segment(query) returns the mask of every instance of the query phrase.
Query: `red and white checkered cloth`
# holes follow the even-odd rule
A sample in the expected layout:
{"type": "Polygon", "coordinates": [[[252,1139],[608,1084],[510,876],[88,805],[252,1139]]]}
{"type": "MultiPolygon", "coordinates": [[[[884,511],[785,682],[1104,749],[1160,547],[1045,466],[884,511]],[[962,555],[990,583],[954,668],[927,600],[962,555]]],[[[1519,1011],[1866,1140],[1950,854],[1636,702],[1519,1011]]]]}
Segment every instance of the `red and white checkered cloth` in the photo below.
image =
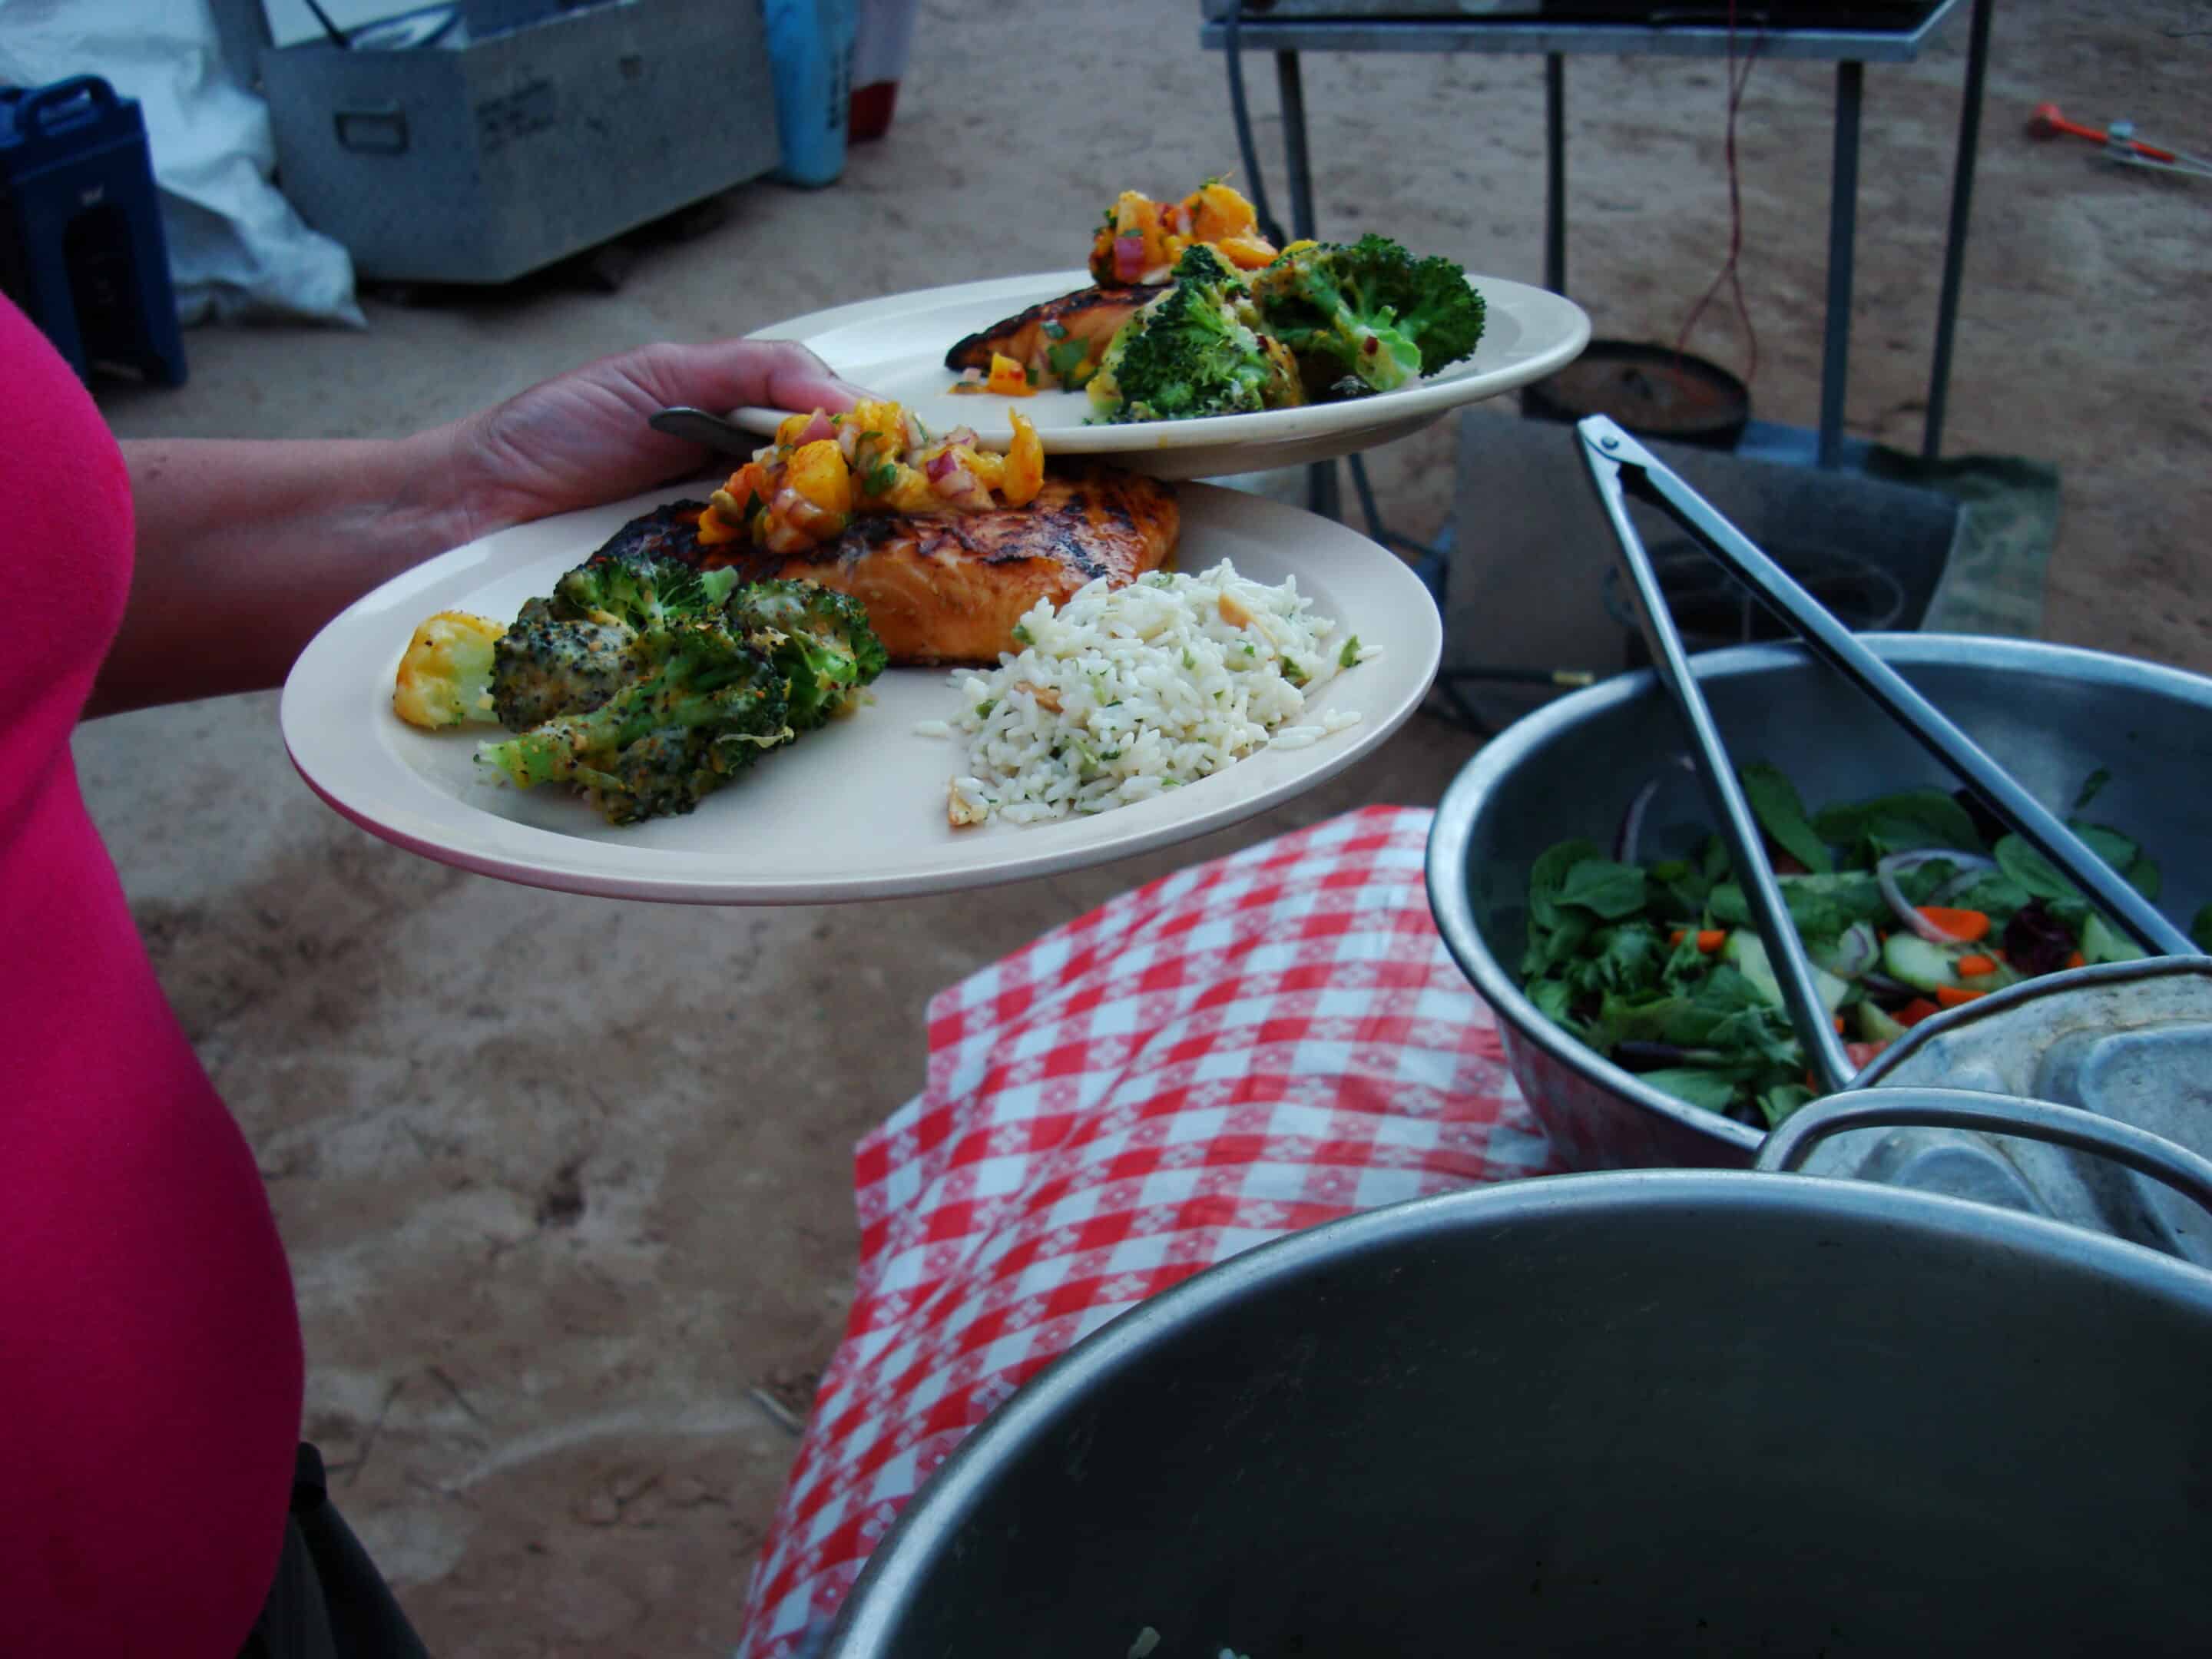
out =
{"type": "Polygon", "coordinates": [[[738,1659],[785,1659],[816,1642],[896,1513],[969,1431],[1050,1358],[1139,1301],[1257,1243],[1362,1209],[1559,1167],[1507,1073],[1492,1016],[1448,956],[1432,925],[1423,883],[1428,811],[1372,807],[1163,879],[1064,927],[933,1001],[927,1089],[861,1143],[855,1159],[862,1259],[847,1336],[829,1369],[752,1585],[738,1659]]]}

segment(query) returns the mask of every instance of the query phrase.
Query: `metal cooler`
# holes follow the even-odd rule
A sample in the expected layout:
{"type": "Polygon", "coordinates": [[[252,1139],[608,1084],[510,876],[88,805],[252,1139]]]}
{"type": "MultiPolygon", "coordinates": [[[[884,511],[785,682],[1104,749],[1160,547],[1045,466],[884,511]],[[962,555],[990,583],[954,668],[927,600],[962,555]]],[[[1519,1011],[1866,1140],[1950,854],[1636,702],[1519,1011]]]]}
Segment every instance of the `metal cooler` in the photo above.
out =
{"type": "Polygon", "coordinates": [[[764,29],[758,0],[605,0],[559,9],[493,31],[458,27],[422,46],[345,50],[328,40],[261,51],[257,66],[274,125],[280,187],[308,223],[346,246],[364,279],[496,284],[528,273],[772,170],[781,161],[764,29]]]}

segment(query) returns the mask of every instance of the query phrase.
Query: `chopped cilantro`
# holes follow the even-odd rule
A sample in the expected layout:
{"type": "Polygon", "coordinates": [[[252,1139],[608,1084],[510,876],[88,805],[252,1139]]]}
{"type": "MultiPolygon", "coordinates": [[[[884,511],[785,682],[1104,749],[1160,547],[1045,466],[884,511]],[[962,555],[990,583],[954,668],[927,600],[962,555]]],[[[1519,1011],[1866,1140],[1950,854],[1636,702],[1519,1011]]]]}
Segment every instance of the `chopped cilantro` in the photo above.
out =
{"type": "Polygon", "coordinates": [[[1182,649],[1182,665],[1186,670],[1194,671],[1198,665],[1196,659],[1187,647],[1182,649]]]}
{"type": "Polygon", "coordinates": [[[1247,641],[1243,644],[1243,650],[1247,656],[1257,656],[1256,647],[1253,642],[1247,641]]]}
{"type": "Polygon", "coordinates": [[[1356,635],[1348,639],[1340,653],[1338,661],[1340,669],[1348,669],[1358,663],[1361,647],[1358,638],[1356,635]]]}
{"type": "Polygon", "coordinates": [[[979,718],[988,719],[996,707],[996,699],[989,699],[978,703],[975,707],[975,713],[979,718]]]}
{"type": "Polygon", "coordinates": [[[868,471],[864,481],[864,491],[870,495],[880,495],[890,488],[896,481],[899,469],[896,462],[885,461],[868,471]]]}
{"type": "Polygon", "coordinates": [[[1012,636],[1016,642],[1024,646],[1029,646],[1034,642],[1033,636],[1024,624],[1018,623],[1012,630],[1012,636]]]}
{"type": "Polygon", "coordinates": [[[1286,657],[1282,663],[1282,670],[1285,678],[1295,687],[1302,687],[1308,683],[1310,678],[1298,664],[1286,657]]]}
{"type": "Polygon", "coordinates": [[[1064,325],[1056,320],[1048,319],[1042,325],[1042,331],[1048,339],[1054,341],[1060,341],[1066,338],[1068,331],[1064,325]]]}

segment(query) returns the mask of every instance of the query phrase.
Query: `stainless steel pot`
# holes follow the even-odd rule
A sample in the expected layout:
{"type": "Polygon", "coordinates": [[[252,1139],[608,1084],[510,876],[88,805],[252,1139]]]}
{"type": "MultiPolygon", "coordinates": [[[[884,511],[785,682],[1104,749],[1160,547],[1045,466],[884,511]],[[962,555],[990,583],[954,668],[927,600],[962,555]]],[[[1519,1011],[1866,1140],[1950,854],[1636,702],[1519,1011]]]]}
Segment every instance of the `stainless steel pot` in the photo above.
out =
{"type": "MultiPolygon", "coordinates": [[[[1122,1656],[1149,1626],[1160,1659],[1459,1654],[2200,1654],[2212,1650],[2212,1601],[2201,1590],[2212,1547],[2212,1274],[2141,1247],[2017,1212],[1880,1185],[1778,1174],[1670,1170],[1525,1181],[1364,1213],[1269,1244],[1201,1274],[1108,1325],[1022,1389],[942,1468],[878,1547],[828,1643],[835,1659],[938,1659],[952,1654],[1122,1656]]],[[[2202,1197],[2212,1194],[2212,1164],[2090,1115],[2045,1106],[2067,1132],[2139,1154],[2202,1197]]],[[[1808,1107],[1768,1151],[1778,1167],[1797,1160],[1820,1133],[1910,1103],[1887,1090],[1808,1107]]],[[[1989,1097],[1919,1091],[1973,1115],[1989,1097]]]]}
{"type": "MultiPolygon", "coordinates": [[[[1694,774],[1672,763],[1686,747],[1674,709],[1649,672],[1620,677],[1562,699],[1510,726],[1469,761],[1440,803],[1426,857],[1430,901],[1440,933],[1462,970],[1498,1013],[1512,1072],[1559,1151],[1580,1168],[1748,1165],[1764,1132],[1677,1101],[1598,1056],[1543,1017],[1519,990],[1527,875],[1536,857],[1554,842],[1578,835],[1608,847],[1633,797],[1656,775],[1680,775],[1652,800],[1639,853],[1647,859],[1699,846],[1711,823],[1694,774]]],[[[2212,845],[2212,680],[2130,659],[2033,641],[1916,634],[1861,637],[2041,800],[2064,805],[2097,767],[2111,773],[2094,815],[2136,837],[2164,871],[2163,911],[2183,924],[2212,893],[2205,853],[2212,845]]],[[[1741,763],[1768,759],[1785,769],[1813,805],[1955,781],[1902,731],[1795,644],[1731,648],[1692,659],[1729,750],[1741,763]]]]}

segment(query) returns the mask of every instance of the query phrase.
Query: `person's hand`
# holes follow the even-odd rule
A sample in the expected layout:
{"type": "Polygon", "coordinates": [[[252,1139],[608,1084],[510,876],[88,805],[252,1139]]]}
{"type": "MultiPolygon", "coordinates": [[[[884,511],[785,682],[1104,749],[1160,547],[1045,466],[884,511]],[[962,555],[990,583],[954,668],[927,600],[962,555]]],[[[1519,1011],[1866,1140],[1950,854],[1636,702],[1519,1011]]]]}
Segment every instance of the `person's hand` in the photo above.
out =
{"type": "Polygon", "coordinates": [[[699,446],[653,431],[647,416],[666,405],[693,405],[720,414],[744,405],[842,413],[865,392],[841,380],[803,345],[733,339],[699,345],[655,344],[606,358],[530,388],[443,430],[452,451],[452,484],[471,536],[506,525],[621,500],[720,464],[699,446]]]}

